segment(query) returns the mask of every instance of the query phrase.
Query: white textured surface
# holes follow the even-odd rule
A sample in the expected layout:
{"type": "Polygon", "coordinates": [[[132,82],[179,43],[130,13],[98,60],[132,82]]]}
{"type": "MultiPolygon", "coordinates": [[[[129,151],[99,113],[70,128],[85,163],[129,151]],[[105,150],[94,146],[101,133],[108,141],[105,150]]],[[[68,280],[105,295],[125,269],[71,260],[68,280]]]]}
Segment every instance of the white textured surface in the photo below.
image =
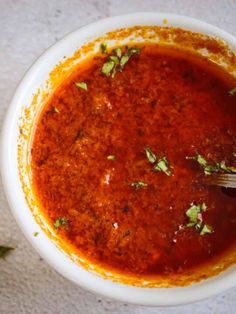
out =
{"type": "MultiPolygon", "coordinates": [[[[160,1],[156,0],[76,0],[34,0],[30,1],[24,0],[0,0],[0,113],[0,123],[2,123],[5,112],[16,87],[22,76],[31,64],[45,49],[67,33],[85,24],[104,17],[136,11],[156,11],[177,13],[201,19],[236,35],[236,0],[164,0],[160,1]]],[[[140,307],[123,304],[95,296],[81,289],[59,275],[45,263],[23,237],[10,213],[4,194],[0,185],[0,244],[10,244],[16,246],[16,250],[9,255],[5,260],[0,260],[0,313],[82,313],[97,314],[102,313],[131,314],[190,314],[236,314],[236,288],[218,296],[197,304],[165,309],[140,307]]]]}

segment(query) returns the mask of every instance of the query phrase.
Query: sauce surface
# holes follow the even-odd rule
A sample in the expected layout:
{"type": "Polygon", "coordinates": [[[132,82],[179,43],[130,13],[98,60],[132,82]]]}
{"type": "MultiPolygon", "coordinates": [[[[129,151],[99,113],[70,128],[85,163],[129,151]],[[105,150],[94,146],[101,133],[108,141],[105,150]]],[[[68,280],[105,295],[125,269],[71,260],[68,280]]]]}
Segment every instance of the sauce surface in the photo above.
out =
{"type": "Polygon", "coordinates": [[[228,93],[236,84],[227,74],[205,59],[170,47],[166,48],[146,45],[139,54],[133,55],[125,65],[124,69],[112,78],[100,73],[107,57],[99,55],[80,66],[54,93],[46,104],[38,120],[32,144],[32,156],[31,165],[34,190],[43,211],[62,238],[78,250],[78,254],[99,265],[123,273],[147,276],[163,275],[175,272],[183,273],[188,270],[211,262],[236,244],[236,196],[234,192],[217,187],[207,186],[203,183],[205,175],[201,166],[194,160],[187,160],[186,157],[201,154],[209,163],[225,161],[227,165],[236,167],[236,96],[230,97],[228,93]],[[212,228],[212,232],[201,235],[195,227],[185,227],[189,222],[186,212],[194,204],[204,204],[208,207],[201,215],[201,219],[212,228]],[[155,154],[157,159],[164,156],[168,162],[171,176],[162,171],[153,171],[154,164],[148,161],[145,150],[148,146],[155,154]],[[76,82],[86,82],[87,90],[76,86],[76,82]],[[146,185],[134,186],[138,182],[146,185]]]}

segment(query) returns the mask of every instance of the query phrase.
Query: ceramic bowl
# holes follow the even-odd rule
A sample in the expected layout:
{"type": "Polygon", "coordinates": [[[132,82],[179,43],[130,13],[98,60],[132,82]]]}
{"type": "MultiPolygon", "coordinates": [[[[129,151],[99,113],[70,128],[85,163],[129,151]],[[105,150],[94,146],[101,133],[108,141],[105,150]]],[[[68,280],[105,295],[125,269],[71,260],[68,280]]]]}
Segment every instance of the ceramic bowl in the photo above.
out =
{"type": "Polygon", "coordinates": [[[1,172],[4,189],[12,212],[16,220],[26,237],[39,254],[55,269],[62,275],[84,288],[98,294],[124,302],[153,306],[171,306],[200,300],[217,294],[236,285],[236,267],[231,267],[214,277],[183,287],[164,288],[156,287],[150,288],[144,285],[140,287],[131,285],[101,276],[91,269],[87,269],[67,255],[45,231],[40,229],[36,214],[31,207],[30,201],[25,195],[30,193],[29,180],[19,169],[19,163],[27,164],[27,155],[19,156],[19,144],[23,146],[23,150],[29,147],[27,132],[31,132],[33,127],[26,124],[20,131],[27,140],[22,145],[20,138],[19,130],[22,120],[22,112],[28,112],[29,123],[33,124],[36,114],[40,109],[40,98],[37,98],[38,89],[47,88],[46,83],[51,72],[59,62],[64,62],[66,57],[72,56],[82,46],[108,33],[121,28],[128,28],[139,25],[146,26],[178,27],[195,32],[217,37],[224,40],[231,48],[236,53],[236,39],[228,33],[206,23],[191,18],[163,13],[144,13],[141,12],[108,18],[83,27],[69,34],[55,44],[39,57],[26,74],[19,85],[9,107],[3,126],[1,138],[1,172]],[[38,105],[31,109],[33,99],[38,105]],[[39,235],[35,238],[34,233],[40,230],[39,235]],[[22,187],[22,183],[28,186],[28,190],[22,187]]]}

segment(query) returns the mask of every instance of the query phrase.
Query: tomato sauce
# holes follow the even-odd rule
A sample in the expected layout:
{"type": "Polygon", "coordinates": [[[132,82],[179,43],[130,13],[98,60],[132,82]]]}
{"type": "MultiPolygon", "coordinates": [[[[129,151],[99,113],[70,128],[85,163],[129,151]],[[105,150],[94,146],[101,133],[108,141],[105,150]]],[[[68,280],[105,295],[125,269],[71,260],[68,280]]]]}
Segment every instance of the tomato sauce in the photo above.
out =
{"type": "Polygon", "coordinates": [[[236,167],[236,96],[229,96],[228,92],[236,86],[235,80],[208,60],[196,55],[172,48],[147,45],[141,48],[140,54],[133,55],[125,65],[123,70],[116,73],[114,77],[109,77],[100,73],[107,56],[99,54],[80,66],[52,95],[46,104],[38,119],[32,144],[32,155],[31,166],[34,189],[42,210],[53,226],[58,218],[63,218],[65,222],[57,225],[55,229],[62,238],[76,249],[78,254],[107,269],[112,269],[117,272],[147,276],[164,275],[176,272],[183,273],[188,270],[210,263],[236,244],[236,195],[235,191],[205,185],[204,180],[205,176],[202,167],[195,160],[187,160],[186,156],[200,154],[210,162],[219,162],[223,160],[228,165],[236,167]],[[189,220],[186,214],[191,204],[207,204],[207,210],[201,214],[204,221],[212,228],[212,232],[201,235],[195,227],[185,227],[189,220]],[[147,158],[145,150],[148,146],[157,157],[166,156],[172,176],[162,171],[153,171],[153,165],[147,158]],[[87,90],[76,86],[75,82],[86,82],[87,90]],[[134,182],[142,182],[146,185],[135,189],[134,182]]]}

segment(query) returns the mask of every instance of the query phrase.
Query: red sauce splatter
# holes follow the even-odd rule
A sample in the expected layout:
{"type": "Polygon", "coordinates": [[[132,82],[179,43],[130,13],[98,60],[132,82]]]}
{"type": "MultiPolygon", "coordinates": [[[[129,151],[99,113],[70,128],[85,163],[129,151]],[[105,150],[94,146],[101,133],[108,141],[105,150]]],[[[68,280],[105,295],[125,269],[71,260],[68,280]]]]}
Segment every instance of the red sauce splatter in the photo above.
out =
{"type": "Polygon", "coordinates": [[[148,275],[163,274],[179,271],[183,273],[190,269],[210,262],[217,256],[223,253],[236,242],[236,202],[235,193],[227,193],[219,188],[205,186],[202,179],[203,173],[201,167],[195,162],[184,158],[200,153],[209,161],[223,161],[232,166],[236,166],[236,159],[233,155],[236,145],[236,97],[230,97],[227,92],[236,85],[235,81],[215,65],[206,59],[169,47],[145,46],[139,55],[132,56],[122,72],[118,72],[113,79],[101,74],[101,68],[105,61],[104,57],[99,56],[92,59],[74,73],[56,90],[46,105],[38,120],[32,146],[32,159],[31,163],[34,187],[43,211],[53,224],[58,217],[65,217],[69,222],[57,229],[60,236],[76,248],[78,252],[93,262],[120,272],[148,275]],[[194,228],[181,228],[188,222],[186,211],[192,202],[207,204],[208,209],[203,215],[204,221],[214,228],[214,232],[203,236],[194,228]],[[147,161],[144,150],[148,145],[157,156],[166,156],[170,164],[173,175],[169,176],[162,172],[154,172],[152,164],[147,161]],[[130,185],[138,181],[146,182],[147,187],[136,189],[130,185]],[[75,87],[75,82],[87,82],[88,91],[75,87]],[[114,155],[116,160],[108,160],[107,155],[114,155]]]}

